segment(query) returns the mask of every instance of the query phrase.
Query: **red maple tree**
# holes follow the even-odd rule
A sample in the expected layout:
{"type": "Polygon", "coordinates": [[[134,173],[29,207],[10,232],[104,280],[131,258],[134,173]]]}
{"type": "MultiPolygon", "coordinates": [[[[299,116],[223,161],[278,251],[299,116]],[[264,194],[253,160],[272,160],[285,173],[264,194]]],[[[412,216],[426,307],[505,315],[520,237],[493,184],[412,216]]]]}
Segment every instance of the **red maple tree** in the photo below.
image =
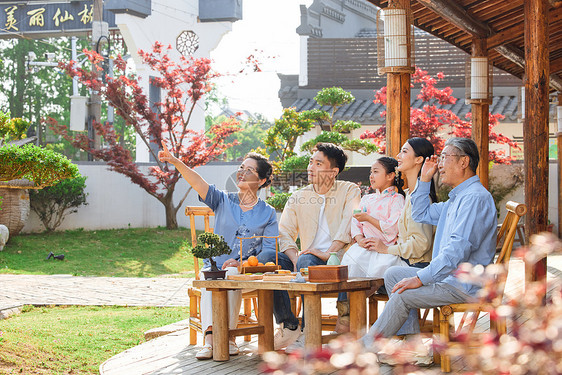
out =
{"type": "Polygon", "coordinates": [[[125,75],[126,62],[119,56],[115,61],[116,73],[114,78],[107,76],[102,81],[100,63],[104,58],[92,51],[84,51],[92,65],[92,71],[77,67],[75,61],[59,64],[72,77],[77,77],[81,83],[92,90],[97,91],[111,105],[116,109],[117,114],[125,120],[126,126],[132,126],[156,161],[157,165],[149,168],[148,173],[142,172],[138,167],[129,151],[120,145],[118,136],[112,124],[94,122],[93,126],[96,132],[103,137],[104,145],[101,149],[93,149],[93,140],[83,133],[71,134],[66,126],[58,123],[53,117],[46,120],[51,129],[78,148],[92,154],[94,158],[106,161],[110,169],[125,175],[132,181],[161,202],[165,207],[167,229],[173,229],[178,227],[176,215],[191,189],[186,192],[175,206],[173,196],[177,182],[182,178],[180,174],[171,164],[159,162],[157,155],[163,140],[171,152],[188,166],[192,168],[203,165],[223,154],[226,149],[235,144],[224,142],[228,136],[239,130],[238,121],[231,119],[213,126],[207,132],[190,130],[189,125],[194,109],[205,93],[211,90],[211,79],[218,75],[211,70],[210,60],[205,58],[186,58],[182,56],[178,64],[171,60],[162,44],[155,42],[152,52],[138,51],[142,61],[156,73],[157,77],[151,79],[152,84],[161,89],[163,93],[162,102],[150,103],[137,78],[125,75]]]}
{"type": "MultiPolygon", "coordinates": [[[[472,124],[470,111],[466,116],[466,120],[461,119],[449,109],[440,106],[454,105],[458,99],[452,96],[453,90],[449,87],[439,89],[435,87],[436,83],[444,78],[443,73],[439,73],[434,77],[430,76],[428,72],[416,67],[415,72],[412,76],[412,88],[416,84],[421,84],[421,89],[417,97],[426,103],[422,108],[410,108],[410,136],[427,138],[434,145],[436,153],[439,154],[443,148],[447,137],[471,137],[472,124]]],[[[519,149],[517,143],[500,133],[496,133],[492,129],[505,117],[500,114],[489,114],[489,137],[490,143],[503,144],[519,149]]],[[[359,138],[364,139],[372,138],[374,143],[381,147],[381,152],[384,152],[386,127],[384,126],[373,132],[366,130],[359,138]]],[[[489,151],[489,160],[499,164],[508,164],[512,161],[511,157],[505,155],[505,150],[489,151]]],[[[375,103],[387,104],[386,86],[375,92],[375,103]]],[[[385,116],[387,111],[383,111],[380,115],[385,116]]]]}

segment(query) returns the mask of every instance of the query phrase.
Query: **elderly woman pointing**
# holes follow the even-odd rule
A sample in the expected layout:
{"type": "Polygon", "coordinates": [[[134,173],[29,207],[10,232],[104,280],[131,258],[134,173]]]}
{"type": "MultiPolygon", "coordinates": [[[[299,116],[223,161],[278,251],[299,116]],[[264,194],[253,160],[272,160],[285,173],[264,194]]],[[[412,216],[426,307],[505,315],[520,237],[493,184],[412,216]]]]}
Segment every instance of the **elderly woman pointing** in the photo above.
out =
{"type": "MultiPolygon", "coordinates": [[[[199,195],[199,199],[213,210],[215,214],[215,221],[214,232],[224,237],[231,250],[230,254],[223,255],[215,258],[218,268],[236,267],[243,261],[251,256],[256,256],[264,250],[270,250],[275,251],[275,240],[271,238],[257,238],[244,243],[242,255],[240,260],[240,242],[236,237],[269,236],[278,236],[278,227],[275,209],[259,198],[257,194],[259,189],[271,184],[272,167],[268,160],[263,156],[256,153],[248,153],[236,173],[237,192],[225,192],[208,183],[195,171],[186,165],[169,151],[163,142],[163,151],[158,152],[159,161],[172,163],[185,179],[199,195]]],[[[205,334],[204,345],[195,356],[199,359],[212,359],[212,302],[211,293],[203,289],[201,293],[201,311],[202,329],[205,334]]],[[[229,313],[230,329],[236,328],[241,302],[241,291],[229,291],[229,313]]],[[[231,337],[229,348],[230,355],[235,355],[239,353],[239,349],[231,337]]]]}

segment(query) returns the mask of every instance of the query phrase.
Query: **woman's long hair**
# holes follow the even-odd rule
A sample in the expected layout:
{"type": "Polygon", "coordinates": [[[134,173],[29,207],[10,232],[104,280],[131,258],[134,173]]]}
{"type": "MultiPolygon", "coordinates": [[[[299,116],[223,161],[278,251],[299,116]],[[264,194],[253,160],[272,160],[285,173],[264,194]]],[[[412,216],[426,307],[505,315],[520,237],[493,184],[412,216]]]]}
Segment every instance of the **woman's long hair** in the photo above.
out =
{"type": "MultiPolygon", "coordinates": [[[[422,156],[425,164],[426,157],[427,158],[431,156],[435,153],[433,145],[427,139],[419,137],[415,137],[407,140],[408,144],[411,146],[415,153],[416,157],[422,156]]],[[[437,197],[434,180],[432,178],[430,189],[430,197],[433,202],[437,202],[437,197]]],[[[421,174],[421,167],[418,173],[418,178],[421,174]]],[[[408,183],[411,184],[411,182],[408,183]]]]}

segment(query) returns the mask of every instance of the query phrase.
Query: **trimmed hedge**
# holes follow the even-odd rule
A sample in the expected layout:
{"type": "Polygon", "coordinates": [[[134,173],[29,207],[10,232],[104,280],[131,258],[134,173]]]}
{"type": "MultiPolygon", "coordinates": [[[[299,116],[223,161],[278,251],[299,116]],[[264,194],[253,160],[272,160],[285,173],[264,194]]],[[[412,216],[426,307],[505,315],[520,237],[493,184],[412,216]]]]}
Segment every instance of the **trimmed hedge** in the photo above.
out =
{"type": "Polygon", "coordinates": [[[79,176],[78,169],[69,159],[59,153],[29,144],[22,147],[11,145],[5,145],[0,148],[0,181],[7,181],[17,179],[27,179],[35,183],[36,187],[43,187],[52,185],[62,180],[79,176]]]}

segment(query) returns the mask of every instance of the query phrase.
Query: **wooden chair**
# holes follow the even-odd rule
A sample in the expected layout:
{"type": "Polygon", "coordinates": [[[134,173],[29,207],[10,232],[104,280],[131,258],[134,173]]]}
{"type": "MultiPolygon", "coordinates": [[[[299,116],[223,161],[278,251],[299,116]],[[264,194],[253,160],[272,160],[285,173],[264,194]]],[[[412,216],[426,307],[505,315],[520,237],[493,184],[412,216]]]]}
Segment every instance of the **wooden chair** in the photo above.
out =
{"type": "MultiPolygon", "coordinates": [[[[190,345],[197,345],[197,332],[202,332],[201,321],[201,313],[200,309],[201,305],[201,291],[197,288],[192,287],[188,289],[188,294],[190,302],[189,307],[189,313],[190,345]]],[[[184,213],[189,217],[192,246],[196,246],[197,242],[197,235],[195,227],[195,216],[203,216],[204,220],[204,230],[211,233],[214,229],[210,227],[210,217],[214,216],[214,212],[208,207],[194,206],[187,206],[184,213]]],[[[252,315],[252,301],[254,306],[254,311],[257,315],[257,294],[254,290],[250,292],[243,292],[242,296],[243,298],[243,312],[239,315],[238,328],[252,327],[257,324],[257,320],[252,315]]],[[[194,257],[194,263],[195,279],[199,281],[199,275],[200,271],[198,258],[194,257]]],[[[244,341],[251,341],[251,336],[245,334],[244,341]]]]}
{"type": "MultiPolygon", "coordinates": [[[[490,311],[496,307],[489,303],[466,303],[462,304],[451,304],[434,308],[434,327],[444,344],[444,350],[438,355],[434,352],[434,359],[437,364],[440,360],[442,372],[451,372],[451,364],[449,355],[447,355],[447,349],[453,345],[450,341],[450,325],[452,322],[454,330],[453,316],[455,312],[465,312],[457,329],[457,331],[463,328],[468,313],[472,313],[472,317],[468,326],[468,332],[471,336],[474,329],[480,312],[485,312],[490,311]]],[[[501,301],[507,277],[507,272],[519,220],[527,211],[527,207],[523,204],[511,201],[506,203],[507,214],[498,234],[498,244],[504,242],[494,264],[501,264],[505,266],[505,272],[498,280],[500,294],[496,300],[501,301]]],[[[504,317],[496,322],[490,320],[490,329],[500,335],[506,333],[506,322],[504,317]]]]}

